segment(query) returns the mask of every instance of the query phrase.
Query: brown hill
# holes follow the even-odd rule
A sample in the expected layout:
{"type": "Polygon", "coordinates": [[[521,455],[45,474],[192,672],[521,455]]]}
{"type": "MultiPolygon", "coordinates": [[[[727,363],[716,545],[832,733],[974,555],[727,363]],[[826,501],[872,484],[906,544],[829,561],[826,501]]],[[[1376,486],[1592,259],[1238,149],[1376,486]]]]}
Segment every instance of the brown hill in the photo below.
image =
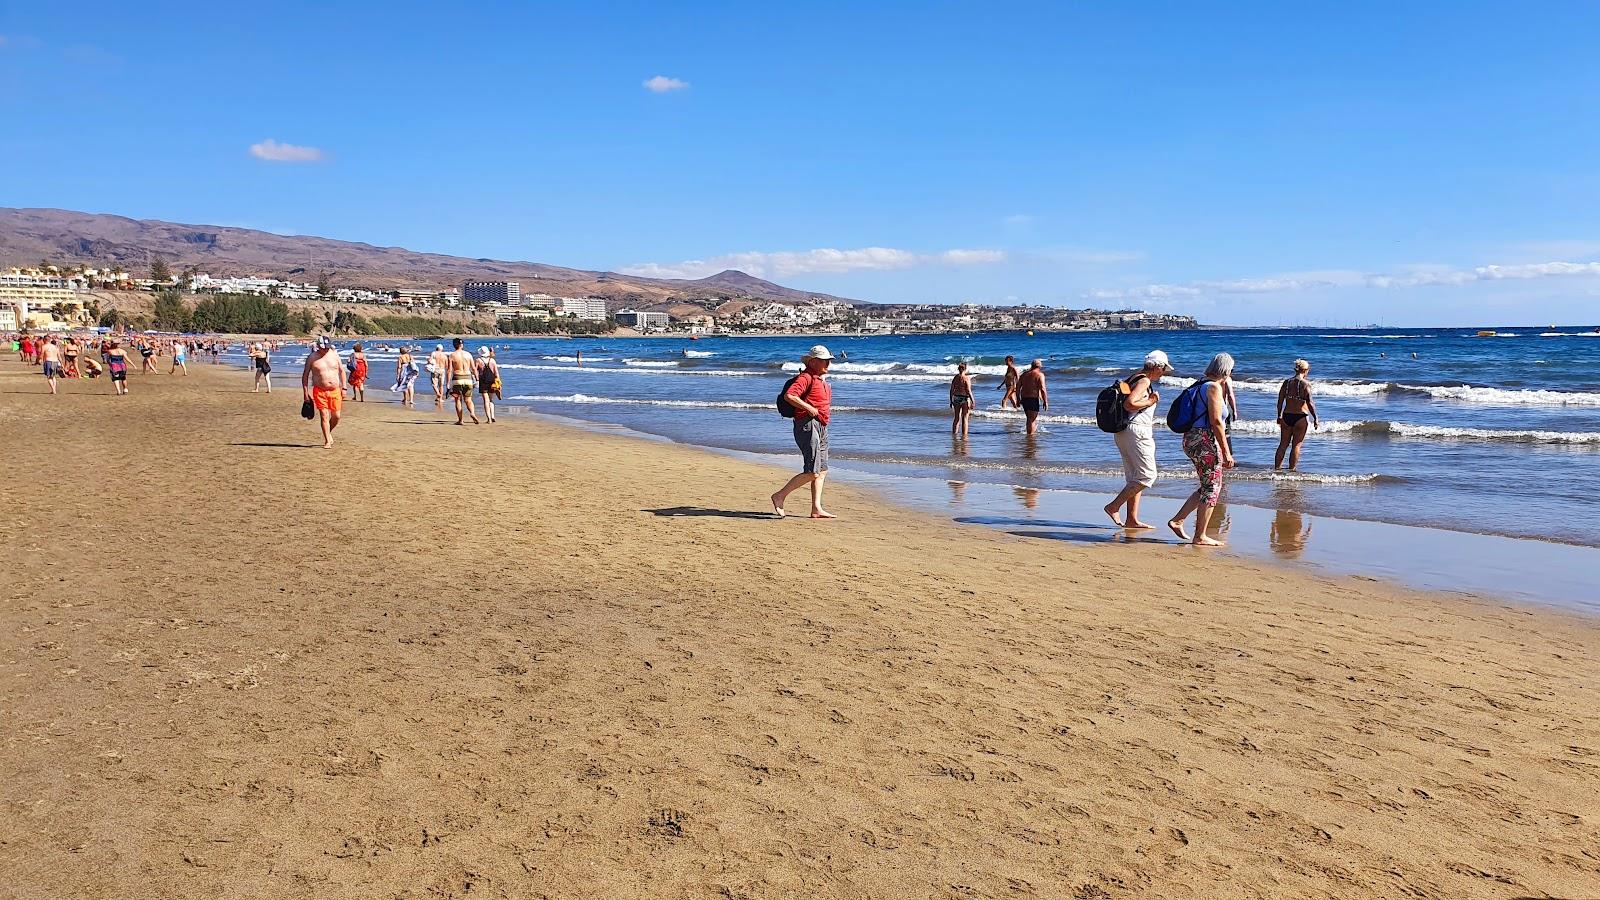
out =
{"type": "Polygon", "coordinates": [[[756,301],[799,303],[814,298],[854,303],[847,299],[799,291],[731,270],[699,280],[666,280],[566,268],[533,262],[467,258],[309,236],[288,236],[242,228],[182,224],[56,209],[0,208],[0,265],[34,265],[45,259],[52,263],[118,266],[143,277],[158,254],[176,271],[192,264],[211,275],[252,275],[313,282],[326,270],[335,285],[375,289],[456,287],[466,280],[517,280],[525,293],[606,297],[614,309],[630,305],[646,308],[691,304],[704,309],[756,301]]]}

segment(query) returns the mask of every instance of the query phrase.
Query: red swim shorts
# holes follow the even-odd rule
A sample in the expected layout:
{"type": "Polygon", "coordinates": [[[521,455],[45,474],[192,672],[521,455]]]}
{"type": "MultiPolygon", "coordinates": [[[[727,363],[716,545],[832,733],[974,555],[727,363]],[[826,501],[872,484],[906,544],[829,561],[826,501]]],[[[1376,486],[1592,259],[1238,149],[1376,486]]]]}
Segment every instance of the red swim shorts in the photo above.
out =
{"type": "Polygon", "coordinates": [[[342,408],[343,392],[337,387],[330,388],[314,387],[311,390],[311,397],[314,407],[319,410],[327,410],[334,413],[339,413],[342,408]]]}

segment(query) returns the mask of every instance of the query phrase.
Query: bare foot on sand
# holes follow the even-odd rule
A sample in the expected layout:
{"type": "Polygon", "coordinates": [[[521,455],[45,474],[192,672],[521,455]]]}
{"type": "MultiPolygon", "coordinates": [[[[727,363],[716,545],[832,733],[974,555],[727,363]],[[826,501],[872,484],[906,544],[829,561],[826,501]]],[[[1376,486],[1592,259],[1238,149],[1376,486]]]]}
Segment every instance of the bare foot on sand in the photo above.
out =
{"type": "Polygon", "coordinates": [[[1205,535],[1197,535],[1192,542],[1195,546],[1224,546],[1223,542],[1209,537],[1205,535]]]}
{"type": "Polygon", "coordinates": [[[330,442],[322,445],[322,449],[332,449],[334,445],[330,442]]]}
{"type": "Polygon", "coordinates": [[[1167,524],[1174,534],[1182,540],[1187,541],[1190,539],[1184,528],[1183,523],[1177,520],[1169,520],[1167,524]]]}
{"type": "Polygon", "coordinates": [[[814,519],[832,519],[836,518],[836,515],[819,508],[811,510],[810,517],[814,519]]]}
{"type": "Polygon", "coordinates": [[[1112,505],[1108,505],[1102,508],[1115,526],[1124,527],[1124,522],[1117,518],[1116,511],[1118,506],[1112,505]]]}
{"type": "Polygon", "coordinates": [[[1153,526],[1136,520],[1127,522],[1124,527],[1129,530],[1151,530],[1156,526],[1153,526]]]}
{"type": "Polygon", "coordinates": [[[786,516],[785,510],[781,504],[779,496],[775,494],[769,497],[775,517],[781,519],[786,516]]]}

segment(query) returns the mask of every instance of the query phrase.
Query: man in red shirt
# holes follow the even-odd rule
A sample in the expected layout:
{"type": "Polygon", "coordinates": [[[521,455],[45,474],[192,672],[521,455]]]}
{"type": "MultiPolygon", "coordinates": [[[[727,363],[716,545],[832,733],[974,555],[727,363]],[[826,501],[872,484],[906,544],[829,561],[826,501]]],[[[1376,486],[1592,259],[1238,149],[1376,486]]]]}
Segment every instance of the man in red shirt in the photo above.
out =
{"type": "Polygon", "coordinates": [[[784,504],[789,494],[803,485],[809,484],[811,493],[811,519],[827,519],[836,517],[822,508],[823,487],[828,467],[828,446],[827,429],[830,421],[831,389],[825,378],[833,356],[824,345],[815,345],[802,359],[804,370],[789,388],[785,397],[795,410],[793,429],[795,441],[802,455],[802,472],[793,477],[777,492],[770,497],[775,516],[782,518],[786,515],[784,504]]]}

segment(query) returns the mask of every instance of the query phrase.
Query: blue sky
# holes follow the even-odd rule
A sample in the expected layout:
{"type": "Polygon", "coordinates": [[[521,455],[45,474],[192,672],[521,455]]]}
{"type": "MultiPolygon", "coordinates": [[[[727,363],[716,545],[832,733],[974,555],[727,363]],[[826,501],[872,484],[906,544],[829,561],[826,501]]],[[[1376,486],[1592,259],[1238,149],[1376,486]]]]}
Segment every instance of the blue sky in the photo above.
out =
{"type": "Polygon", "coordinates": [[[708,4],[342,3],[191,4],[78,2],[0,5],[0,205],[55,207],[319,235],[464,255],[691,277],[733,266],[796,287],[885,302],[1016,302],[1153,308],[1229,323],[1591,324],[1600,316],[1600,3],[1085,4],[1047,3],[708,4]]]}

